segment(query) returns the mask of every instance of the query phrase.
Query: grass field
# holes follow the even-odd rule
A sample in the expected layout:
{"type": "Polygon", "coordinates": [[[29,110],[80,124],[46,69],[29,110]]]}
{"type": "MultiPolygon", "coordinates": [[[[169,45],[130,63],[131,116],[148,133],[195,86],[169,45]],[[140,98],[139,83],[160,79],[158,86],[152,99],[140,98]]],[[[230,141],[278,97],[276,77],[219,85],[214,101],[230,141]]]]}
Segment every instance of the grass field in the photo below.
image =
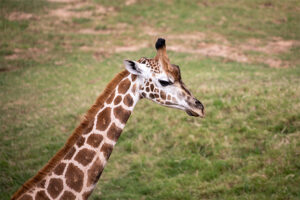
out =
{"type": "Polygon", "coordinates": [[[158,36],[166,38],[171,62],[180,65],[184,82],[206,107],[206,119],[188,117],[184,112],[161,107],[147,100],[139,101],[116,146],[91,199],[252,199],[300,199],[300,13],[300,2],[296,0],[262,0],[182,1],[178,0],[156,1],[129,1],[88,0],[83,2],[60,0],[0,0],[0,172],[0,199],[8,199],[25,181],[31,177],[61,148],[84,114],[114,75],[123,69],[122,64],[123,59],[136,59],[155,56],[154,43],[158,36]]]}

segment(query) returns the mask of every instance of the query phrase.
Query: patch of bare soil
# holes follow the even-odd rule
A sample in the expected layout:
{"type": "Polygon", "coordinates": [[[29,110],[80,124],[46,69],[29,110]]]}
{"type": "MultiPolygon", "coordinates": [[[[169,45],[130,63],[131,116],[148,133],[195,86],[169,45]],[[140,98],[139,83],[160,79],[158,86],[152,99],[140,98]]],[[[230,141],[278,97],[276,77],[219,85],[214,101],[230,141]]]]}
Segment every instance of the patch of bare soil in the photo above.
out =
{"type": "Polygon", "coordinates": [[[141,43],[139,44],[127,46],[122,46],[116,47],[114,48],[114,52],[118,53],[123,52],[134,52],[140,50],[140,49],[148,47],[148,44],[146,43],[141,43]]]}
{"type": "Polygon", "coordinates": [[[216,56],[217,57],[221,57],[240,62],[247,62],[250,60],[241,52],[237,51],[233,48],[228,46],[216,44],[210,44],[206,43],[202,42],[204,43],[199,44],[198,48],[193,48],[180,45],[181,46],[177,45],[168,46],[168,49],[177,52],[200,54],[206,56],[212,57],[216,56]]]}
{"type": "Polygon", "coordinates": [[[274,58],[267,58],[265,59],[257,59],[257,61],[268,65],[269,66],[275,68],[287,68],[289,67],[289,63],[285,62],[282,61],[282,60],[274,58]]]}
{"type": "Polygon", "coordinates": [[[86,2],[81,2],[71,3],[74,1],[70,1],[70,5],[69,3],[67,6],[52,10],[49,12],[49,16],[53,16],[57,17],[61,20],[65,20],[73,18],[90,18],[94,16],[97,16],[102,15],[108,13],[110,13],[114,11],[114,8],[112,7],[107,7],[101,6],[97,4],[97,5],[86,2]],[[82,9],[90,6],[94,9],[86,10],[82,9]]]}
{"type": "Polygon", "coordinates": [[[276,54],[284,52],[287,52],[296,42],[297,41],[289,40],[283,40],[280,38],[273,38],[271,41],[266,44],[263,44],[262,41],[261,41],[257,39],[252,39],[248,40],[245,44],[240,45],[240,49],[241,48],[244,50],[248,50],[262,52],[268,54],[276,54]]]}
{"type": "Polygon", "coordinates": [[[206,34],[205,34],[201,32],[197,32],[192,34],[186,34],[188,33],[184,34],[176,35],[171,35],[167,36],[168,39],[175,40],[189,40],[187,41],[194,40],[203,40],[207,38],[206,34]]]}
{"type": "Polygon", "coordinates": [[[41,49],[33,47],[34,48],[22,49],[14,49],[12,54],[4,57],[6,60],[10,60],[27,59],[31,59],[38,60],[42,57],[41,56],[48,52],[48,50],[47,48],[43,49],[41,49]]]}
{"type": "Polygon", "coordinates": [[[126,0],[125,5],[128,6],[133,4],[136,3],[136,0],[126,0]]]}
{"type": "Polygon", "coordinates": [[[91,51],[95,52],[100,55],[105,54],[103,53],[109,54],[125,52],[134,52],[144,48],[150,47],[148,43],[141,43],[139,44],[134,45],[118,46],[113,46],[110,48],[97,47],[83,46],[80,49],[80,50],[85,51],[91,51]]]}
{"type": "Polygon", "coordinates": [[[158,30],[148,26],[144,26],[142,29],[142,30],[146,35],[158,37],[162,35],[161,34],[163,33],[163,30],[158,30]]]}
{"type": "Polygon", "coordinates": [[[36,16],[32,15],[34,14],[19,12],[12,12],[12,14],[11,12],[7,18],[10,21],[14,21],[27,20],[36,18],[36,16]]]}
{"type": "Polygon", "coordinates": [[[77,0],[47,0],[50,2],[64,3],[69,3],[79,1],[77,0]]]}
{"type": "Polygon", "coordinates": [[[15,60],[21,58],[23,58],[21,52],[23,51],[20,49],[14,49],[13,53],[4,57],[5,59],[10,60],[15,60]]]}
{"type": "Polygon", "coordinates": [[[79,28],[78,33],[84,34],[97,35],[107,35],[112,33],[114,31],[110,30],[102,30],[86,29],[80,29],[79,28]]]}

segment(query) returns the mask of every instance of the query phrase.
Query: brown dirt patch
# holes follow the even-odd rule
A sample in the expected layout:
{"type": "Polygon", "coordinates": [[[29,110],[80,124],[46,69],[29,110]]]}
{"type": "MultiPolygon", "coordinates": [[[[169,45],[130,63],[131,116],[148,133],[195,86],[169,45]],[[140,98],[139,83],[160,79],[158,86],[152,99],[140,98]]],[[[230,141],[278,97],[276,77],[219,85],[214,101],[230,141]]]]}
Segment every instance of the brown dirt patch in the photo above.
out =
{"type": "Polygon", "coordinates": [[[22,50],[20,49],[14,49],[12,54],[5,56],[4,58],[8,60],[15,60],[21,58],[22,58],[22,52],[21,54],[22,50]]]}
{"type": "Polygon", "coordinates": [[[79,1],[77,0],[47,0],[50,2],[64,3],[69,3],[79,1]]]}
{"type": "Polygon", "coordinates": [[[161,30],[155,29],[154,28],[147,26],[143,26],[145,27],[142,27],[141,31],[145,32],[143,33],[150,36],[152,36],[159,37],[159,36],[161,37],[163,32],[165,31],[161,30]]]}
{"type": "Polygon", "coordinates": [[[134,52],[140,50],[140,49],[149,47],[149,44],[147,43],[139,43],[141,44],[134,45],[118,46],[114,46],[110,48],[97,47],[85,46],[80,47],[80,50],[85,51],[87,51],[98,52],[96,53],[100,55],[117,53],[126,52],[134,52]]]}
{"type": "Polygon", "coordinates": [[[192,48],[180,45],[181,46],[175,45],[174,45],[166,47],[170,50],[177,52],[187,53],[200,54],[204,56],[215,57],[213,56],[220,57],[221,57],[240,62],[248,62],[249,60],[243,53],[238,51],[234,48],[228,46],[216,44],[210,44],[206,43],[202,42],[204,43],[199,44],[198,48],[192,48]]]}
{"type": "Polygon", "coordinates": [[[284,52],[287,52],[295,43],[296,45],[296,41],[290,40],[283,40],[280,38],[273,38],[273,39],[265,44],[263,44],[263,41],[256,39],[250,39],[244,44],[240,45],[240,49],[241,48],[244,50],[248,50],[260,52],[268,54],[276,54],[284,52]]]}
{"type": "Polygon", "coordinates": [[[105,35],[112,34],[113,30],[102,30],[86,29],[81,29],[77,32],[83,34],[99,35],[105,35]]]}
{"type": "Polygon", "coordinates": [[[90,18],[105,14],[109,12],[110,13],[114,11],[114,8],[112,7],[106,7],[86,2],[81,2],[71,3],[74,1],[72,1],[66,6],[62,7],[58,9],[51,10],[49,13],[49,16],[53,16],[57,17],[61,20],[65,20],[73,18],[90,18]],[[89,7],[89,5],[92,9],[90,10],[84,10],[83,8],[89,7]]]}
{"type": "Polygon", "coordinates": [[[132,52],[140,50],[140,49],[145,48],[149,46],[147,43],[141,43],[139,44],[127,46],[119,46],[114,48],[114,52],[118,53],[123,52],[132,52]]]}
{"type": "Polygon", "coordinates": [[[136,0],[126,0],[125,5],[128,6],[136,3],[136,0]]]}
{"type": "Polygon", "coordinates": [[[269,66],[273,68],[285,68],[289,67],[289,63],[285,62],[282,61],[282,60],[274,58],[269,58],[265,59],[258,59],[256,60],[262,63],[267,64],[269,66]]]}
{"type": "Polygon", "coordinates": [[[13,21],[28,20],[36,18],[34,19],[38,18],[32,14],[28,13],[18,12],[13,12],[9,14],[7,18],[8,20],[13,21]]]}
{"type": "Polygon", "coordinates": [[[40,59],[42,55],[46,54],[48,51],[48,49],[46,48],[42,49],[33,47],[34,48],[22,49],[14,49],[12,54],[4,57],[6,60],[10,60],[25,59],[31,59],[38,60],[40,59]]]}

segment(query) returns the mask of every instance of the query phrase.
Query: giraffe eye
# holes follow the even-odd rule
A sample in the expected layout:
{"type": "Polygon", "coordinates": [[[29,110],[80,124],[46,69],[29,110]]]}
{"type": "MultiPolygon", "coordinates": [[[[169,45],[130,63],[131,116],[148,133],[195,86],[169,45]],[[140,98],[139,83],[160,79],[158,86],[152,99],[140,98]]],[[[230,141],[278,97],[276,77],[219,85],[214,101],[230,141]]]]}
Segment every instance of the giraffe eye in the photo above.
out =
{"type": "Polygon", "coordinates": [[[159,80],[159,83],[164,87],[170,85],[174,84],[173,83],[169,81],[159,80]]]}

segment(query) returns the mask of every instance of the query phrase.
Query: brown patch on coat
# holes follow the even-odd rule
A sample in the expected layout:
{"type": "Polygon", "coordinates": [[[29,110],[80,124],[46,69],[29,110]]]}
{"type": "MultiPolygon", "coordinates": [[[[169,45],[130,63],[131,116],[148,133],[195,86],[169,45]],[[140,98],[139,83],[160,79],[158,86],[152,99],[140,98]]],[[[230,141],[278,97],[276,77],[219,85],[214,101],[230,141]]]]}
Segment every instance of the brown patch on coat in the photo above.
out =
{"type": "Polygon", "coordinates": [[[76,166],[72,163],[71,162],[68,166],[65,177],[66,177],[66,184],[72,189],[78,192],[80,192],[82,190],[83,184],[83,179],[84,173],[76,166]]]}
{"type": "Polygon", "coordinates": [[[122,130],[123,129],[121,129],[114,124],[116,123],[112,123],[112,124],[109,129],[107,133],[108,138],[112,140],[117,141],[121,134],[122,130]]]}
{"type": "Polygon", "coordinates": [[[150,93],[149,97],[152,99],[156,98],[155,97],[153,93],[150,93]]]}
{"type": "Polygon", "coordinates": [[[50,200],[50,198],[46,195],[45,191],[40,191],[36,193],[35,199],[40,200],[50,200]]]}
{"type": "Polygon", "coordinates": [[[56,198],[62,191],[63,187],[63,181],[60,179],[56,178],[52,178],[49,182],[49,184],[47,190],[50,195],[52,198],[56,198]]]}
{"type": "Polygon", "coordinates": [[[100,150],[102,153],[103,151],[104,156],[106,159],[107,160],[108,160],[112,152],[113,148],[114,147],[110,144],[104,143],[100,150]]]}
{"type": "Polygon", "coordinates": [[[132,93],[135,93],[136,91],[136,84],[134,84],[132,88],[132,93]]]}
{"type": "Polygon", "coordinates": [[[122,98],[121,96],[117,96],[114,101],[114,105],[117,105],[121,102],[122,98]]]}
{"type": "Polygon", "coordinates": [[[69,151],[64,158],[66,160],[70,160],[73,156],[76,150],[75,147],[72,147],[69,151]]]}
{"type": "Polygon", "coordinates": [[[96,114],[103,105],[104,103],[114,90],[121,80],[130,74],[126,69],[115,76],[106,87],[104,91],[100,94],[93,106],[89,109],[84,118],[78,127],[74,131],[65,144],[63,148],[61,148],[41,170],[34,176],[23,184],[18,190],[12,197],[12,200],[16,200],[21,196],[28,191],[39,182],[51,171],[55,168],[55,167],[66,155],[74,145],[79,137],[88,129],[96,114]]]}
{"type": "Polygon", "coordinates": [[[69,191],[65,191],[63,195],[61,196],[60,200],[75,200],[76,196],[71,192],[69,191]]]}
{"type": "Polygon", "coordinates": [[[106,102],[108,104],[110,104],[113,100],[115,96],[115,92],[113,92],[109,97],[106,102]]]}
{"type": "Polygon", "coordinates": [[[98,157],[94,163],[93,163],[92,167],[88,170],[88,175],[87,184],[88,188],[89,186],[96,183],[99,179],[101,175],[104,168],[104,167],[101,162],[99,158],[98,157]]]}
{"type": "Polygon", "coordinates": [[[160,93],[161,98],[164,100],[166,99],[166,95],[164,91],[161,90],[160,93]]]}
{"type": "Polygon", "coordinates": [[[153,92],[154,90],[154,85],[152,83],[150,86],[151,91],[153,92]]]}
{"type": "Polygon", "coordinates": [[[74,159],[78,162],[85,166],[89,164],[93,159],[96,153],[95,151],[87,149],[87,148],[80,150],[77,154],[74,159]]]}
{"type": "Polygon", "coordinates": [[[137,76],[138,75],[131,74],[131,80],[134,81],[136,80],[137,76]]]}
{"type": "Polygon", "coordinates": [[[98,116],[97,125],[96,123],[96,128],[101,131],[102,131],[106,130],[109,124],[110,124],[111,118],[111,109],[112,108],[108,107],[106,108],[102,111],[101,112],[98,116]]]}
{"type": "Polygon", "coordinates": [[[57,175],[62,175],[66,166],[66,163],[62,163],[58,164],[54,170],[54,173],[57,175]]]}
{"type": "Polygon", "coordinates": [[[80,147],[84,144],[85,140],[85,137],[84,139],[81,135],[78,139],[77,143],[76,143],[78,147],[80,147]]]}
{"type": "Polygon", "coordinates": [[[125,105],[128,105],[126,106],[131,107],[132,106],[134,101],[133,100],[133,99],[130,94],[128,94],[124,97],[124,101],[123,101],[125,105]]]}
{"type": "Polygon", "coordinates": [[[87,200],[92,193],[93,192],[93,188],[92,190],[88,191],[84,193],[83,192],[82,198],[83,200],[87,200]]]}
{"type": "Polygon", "coordinates": [[[87,140],[87,143],[95,148],[97,148],[99,146],[103,139],[103,136],[99,134],[91,134],[87,140]]]}
{"type": "Polygon", "coordinates": [[[118,89],[118,93],[123,94],[125,94],[128,90],[131,84],[132,83],[128,80],[130,79],[126,79],[122,81],[119,85],[118,89]]]}
{"type": "Polygon", "coordinates": [[[125,109],[121,106],[117,106],[119,107],[114,108],[113,113],[114,111],[114,116],[118,119],[119,119],[120,122],[124,124],[126,123],[131,113],[131,112],[125,109]]]}

